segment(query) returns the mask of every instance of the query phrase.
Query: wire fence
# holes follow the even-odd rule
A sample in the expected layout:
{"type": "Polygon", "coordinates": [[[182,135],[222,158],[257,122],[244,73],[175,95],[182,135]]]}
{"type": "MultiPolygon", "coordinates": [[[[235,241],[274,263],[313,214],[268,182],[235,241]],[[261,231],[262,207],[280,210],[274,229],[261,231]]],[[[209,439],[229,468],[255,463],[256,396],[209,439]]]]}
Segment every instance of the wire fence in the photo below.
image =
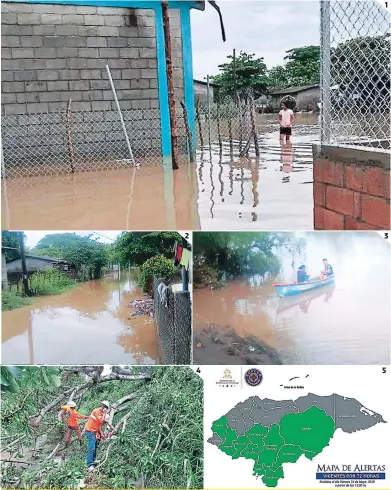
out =
{"type": "Polygon", "coordinates": [[[165,280],[154,277],[154,284],[155,322],[157,327],[159,344],[160,357],[163,364],[191,364],[191,343],[192,321],[190,293],[181,291],[174,292],[170,286],[166,289],[163,295],[159,295],[158,286],[165,280]]]}
{"type": "MultiPolygon", "coordinates": [[[[38,175],[54,175],[93,170],[108,170],[114,168],[131,166],[133,164],[119,116],[117,111],[94,111],[66,112],[41,113],[22,115],[8,115],[2,117],[3,171],[6,177],[20,177],[38,175]]],[[[122,110],[123,117],[136,163],[149,166],[162,164],[160,117],[159,109],[122,110]]]]}
{"type": "MultiPolygon", "coordinates": [[[[132,152],[130,153],[123,128],[117,111],[71,111],[8,115],[2,116],[2,175],[6,178],[63,175],[79,172],[117,169],[133,166],[132,153],[137,166],[154,167],[163,165],[160,110],[155,109],[122,110],[124,121],[132,152]]],[[[253,101],[250,97],[246,102],[196,107],[196,147],[191,147],[192,151],[209,149],[233,156],[248,154],[250,148],[257,147],[257,131],[255,125],[255,111],[253,101]]],[[[180,161],[188,162],[190,158],[190,149],[188,141],[194,135],[188,134],[183,111],[177,107],[177,130],[180,161]]]]}
{"type": "Polygon", "coordinates": [[[390,13],[375,0],[358,1],[340,0],[321,0],[321,142],[328,144],[342,144],[389,148],[390,134],[390,13]]]}

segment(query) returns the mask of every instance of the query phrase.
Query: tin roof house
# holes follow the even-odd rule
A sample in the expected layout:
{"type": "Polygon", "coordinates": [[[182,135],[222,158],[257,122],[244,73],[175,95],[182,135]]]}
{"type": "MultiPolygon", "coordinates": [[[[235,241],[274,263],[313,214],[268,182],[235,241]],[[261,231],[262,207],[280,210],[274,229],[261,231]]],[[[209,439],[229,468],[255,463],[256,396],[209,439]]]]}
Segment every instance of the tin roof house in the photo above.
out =
{"type": "MultiPolygon", "coordinates": [[[[110,68],[113,82],[131,143],[137,153],[171,156],[170,125],[162,1],[120,0],[5,0],[1,2],[2,16],[2,96],[3,146],[5,162],[23,159],[30,164],[29,147],[34,155],[58,152],[58,161],[66,158],[67,149],[63,117],[47,119],[54,113],[66,113],[71,100],[74,151],[88,155],[94,145],[99,145],[100,155],[113,143],[117,143],[125,153],[126,146],[118,119],[117,108],[105,65],[110,68]],[[45,119],[41,132],[36,117],[33,129],[29,123],[36,114],[45,119]],[[59,141],[56,148],[52,140],[48,146],[48,130],[59,141]]],[[[205,1],[178,0],[168,2],[169,10],[175,100],[185,102],[190,128],[195,138],[195,112],[190,14],[191,9],[205,10],[205,1]]],[[[221,16],[215,2],[209,2],[221,16]]]]}

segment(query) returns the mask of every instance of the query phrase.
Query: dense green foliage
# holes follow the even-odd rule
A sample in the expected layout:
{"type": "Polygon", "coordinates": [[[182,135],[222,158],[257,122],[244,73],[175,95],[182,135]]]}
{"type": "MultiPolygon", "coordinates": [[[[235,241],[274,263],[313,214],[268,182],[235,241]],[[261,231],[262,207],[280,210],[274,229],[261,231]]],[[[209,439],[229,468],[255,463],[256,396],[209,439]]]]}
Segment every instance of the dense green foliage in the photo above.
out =
{"type": "Polygon", "coordinates": [[[221,100],[228,98],[235,99],[236,93],[243,99],[251,92],[256,99],[267,92],[267,67],[262,58],[255,58],[255,54],[248,54],[241,51],[234,64],[233,55],[226,56],[229,62],[219,65],[220,74],[212,77],[212,82],[218,85],[217,97],[221,100]]]}
{"type": "Polygon", "coordinates": [[[76,266],[79,280],[87,280],[100,277],[103,269],[107,262],[106,247],[96,239],[92,239],[92,235],[82,236],[75,233],[58,233],[47,235],[39,241],[37,245],[31,252],[33,254],[43,256],[53,257],[65,260],[76,266]]]}
{"type": "Polygon", "coordinates": [[[390,54],[390,35],[388,35],[374,37],[368,36],[350,39],[331,50],[331,61],[333,82],[338,85],[338,95],[342,98],[341,102],[352,103],[352,96],[358,94],[359,98],[356,103],[363,103],[367,106],[384,110],[385,107],[389,108],[390,94],[390,78],[389,74],[391,69],[390,54]]]}
{"type": "Polygon", "coordinates": [[[29,281],[30,293],[35,296],[55,295],[63,293],[71,289],[76,286],[75,281],[59,270],[55,268],[45,268],[31,275],[29,281]]]}
{"type": "Polygon", "coordinates": [[[283,66],[279,65],[272,68],[268,73],[268,89],[279,88],[285,88],[318,84],[320,83],[320,47],[312,45],[288,50],[284,59],[286,62],[283,66]]]}
{"type": "Polygon", "coordinates": [[[305,46],[288,50],[284,59],[285,65],[278,65],[268,70],[262,58],[255,58],[254,54],[248,54],[243,52],[237,57],[234,70],[233,55],[227,56],[229,62],[219,65],[220,73],[212,77],[213,82],[218,85],[217,96],[220,101],[235,98],[235,86],[237,95],[243,98],[251,91],[256,98],[266,94],[271,90],[299,86],[311,85],[320,83],[320,46],[305,46]]]}
{"type": "MultiPolygon", "coordinates": [[[[105,398],[113,403],[129,393],[136,393],[136,398],[121,406],[122,411],[114,415],[113,424],[117,424],[126,413],[131,412],[124,429],[119,431],[116,438],[100,442],[97,457],[103,464],[92,474],[87,472],[86,462],[87,446],[85,438],[81,449],[77,443],[68,449],[60,449],[56,461],[49,456],[64,436],[64,423],[57,421],[57,414],[66,397],[44,415],[38,427],[30,423],[42,408],[56,399],[59,393],[85,383],[84,375],[72,374],[60,368],[61,387],[49,386],[38,372],[44,368],[26,368],[33,370],[31,378],[19,393],[3,392],[2,415],[2,436],[5,459],[14,454],[13,459],[24,456],[27,461],[25,469],[21,464],[3,463],[3,487],[16,486],[20,488],[75,488],[83,479],[88,488],[132,488],[136,485],[145,488],[201,488],[203,480],[203,400],[202,381],[189,367],[155,367],[147,368],[152,381],[108,381],[92,385],[76,399],[79,413],[89,415],[105,398]],[[30,461],[31,451],[38,439],[39,443],[34,459],[30,461]],[[23,436],[22,446],[16,441],[23,436]]],[[[132,367],[135,375],[141,368],[132,367]]]]}
{"type": "MultiPolygon", "coordinates": [[[[7,262],[11,260],[16,259],[20,257],[19,246],[19,232],[6,231],[2,231],[2,245],[5,256],[7,262]],[[9,246],[11,248],[5,248],[9,246]]],[[[24,239],[26,239],[24,232],[23,234],[24,239]]]]}
{"type": "Polygon", "coordinates": [[[2,310],[10,310],[19,308],[26,305],[31,304],[31,300],[22,294],[14,291],[2,291],[2,310]]]}
{"type": "Polygon", "coordinates": [[[176,269],[171,260],[167,259],[163,255],[159,255],[151,258],[146,261],[141,267],[141,273],[139,277],[139,285],[145,293],[151,294],[153,286],[153,278],[154,276],[168,280],[176,273],[176,269]]]}
{"type": "Polygon", "coordinates": [[[173,258],[174,245],[176,241],[182,241],[181,236],[175,232],[154,232],[150,233],[136,232],[124,232],[117,238],[114,249],[116,256],[122,266],[130,265],[133,266],[140,266],[149,259],[157,255],[162,255],[168,258],[173,258]]]}
{"type": "Polygon", "coordinates": [[[280,261],[276,253],[280,248],[289,251],[293,256],[305,246],[305,241],[289,233],[261,232],[200,232],[193,235],[194,247],[194,268],[208,266],[218,271],[221,275],[238,276],[259,274],[263,275],[267,272],[273,276],[277,275],[280,270],[280,261]]]}
{"type": "Polygon", "coordinates": [[[15,393],[19,393],[27,389],[34,389],[38,386],[49,387],[47,388],[59,387],[61,383],[59,375],[59,368],[51,366],[39,367],[35,366],[31,367],[27,366],[2,366],[0,374],[1,384],[1,391],[15,393]]]}

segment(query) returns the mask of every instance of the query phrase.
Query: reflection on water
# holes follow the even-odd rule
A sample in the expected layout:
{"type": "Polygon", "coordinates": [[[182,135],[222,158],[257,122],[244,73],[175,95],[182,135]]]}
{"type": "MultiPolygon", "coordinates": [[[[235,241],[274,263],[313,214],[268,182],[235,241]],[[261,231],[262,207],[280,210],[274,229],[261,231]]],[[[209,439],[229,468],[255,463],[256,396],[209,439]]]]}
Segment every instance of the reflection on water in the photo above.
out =
{"type": "Polygon", "coordinates": [[[121,279],[107,278],[83,283],[70,292],[57,296],[36,298],[33,305],[2,313],[2,359],[5,364],[80,364],[119,363],[152,364],[158,362],[158,350],[156,328],[150,317],[130,317],[132,311],[128,306],[131,301],[143,296],[134,277],[124,274],[121,279]]]}
{"type": "MultiPolygon", "coordinates": [[[[335,270],[336,277],[335,284],[289,298],[278,298],[272,285],[257,278],[229,282],[226,288],[214,291],[202,290],[194,292],[194,311],[195,333],[209,323],[229,326],[242,336],[253,335],[277,349],[284,363],[291,364],[388,364],[390,360],[390,280],[388,268],[390,257],[389,245],[376,233],[318,233],[312,234],[307,243],[306,263],[313,276],[320,271],[322,258],[326,255],[335,270]]],[[[291,272],[287,267],[283,272],[283,278],[289,279],[291,272]]]]}
{"type": "Polygon", "coordinates": [[[172,172],[170,165],[144,166],[106,171],[82,172],[66,175],[11,178],[2,181],[2,211],[3,229],[149,229],[264,229],[313,229],[312,207],[312,144],[318,140],[318,115],[297,115],[291,144],[280,144],[276,115],[258,115],[257,121],[259,137],[260,157],[247,159],[230,158],[229,142],[225,145],[221,156],[219,147],[211,148],[197,154],[197,165],[181,162],[179,170],[172,172]]]}
{"type": "Polygon", "coordinates": [[[147,167],[91,172],[81,172],[73,174],[56,176],[40,176],[2,180],[2,222],[3,229],[108,229],[146,229],[150,230],[199,229],[199,223],[196,207],[196,196],[197,188],[195,165],[182,164],[180,169],[174,172],[167,166],[147,167]]]}
{"type": "Polygon", "coordinates": [[[279,127],[274,114],[269,115],[258,115],[257,121],[259,138],[260,155],[258,159],[250,152],[250,159],[230,158],[229,144],[224,145],[222,155],[217,145],[200,153],[197,160],[199,193],[198,207],[202,229],[268,229],[273,230],[282,229],[313,229],[312,214],[313,205],[312,144],[318,141],[319,132],[318,115],[298,113],[293,131],[292,141],[281,143],[279,139],[279,127]]]}

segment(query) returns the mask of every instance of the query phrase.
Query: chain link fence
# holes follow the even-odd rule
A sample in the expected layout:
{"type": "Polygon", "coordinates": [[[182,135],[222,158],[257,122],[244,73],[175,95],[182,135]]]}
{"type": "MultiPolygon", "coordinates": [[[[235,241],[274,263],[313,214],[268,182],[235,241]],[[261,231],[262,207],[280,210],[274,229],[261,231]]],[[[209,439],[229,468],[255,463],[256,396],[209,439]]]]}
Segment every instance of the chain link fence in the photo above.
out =
{"type": "MultiPolygon", "coordinates": [[[[121,122],[117,111],[97,111],[73,112],[65,112],[18,115],[7,115],[2,117],[3,170],[5,177],[22,177],[38,175],[56,175],[83,171],[102,170],[132,166],[132,158],[128,148],[121,122]]],[[[159,109],[122,110],[123,118],[136,164],[143,166],[154,166],[162,164],[160,115],[159,109]]]]}
{"type": "Polygon", "coordinates": [[[390,134],[390,13],[375,0],[358,1],[338,0],[321,0],[321,143],[389,148],[390,134]]]}
{"type": "Polygon", "coordinates": [[[181,291],[174,292],[169,285],[161,299],[158,290],[159,285],[165,280],[154,277],[154,284],[155,321],[158,333],[160,357],[163,364],[191,364],[191,343],[192,321],[190,293],[181,291]]]}
{"type": "Polygon", "coordinates": [[[196,106],[196,131],[197,149],[201,151],[208,149],[233,156],[237,156],[246,149],[246,144],[253,145],[253,123],[255,129],[255,117],[253,103],[250,99],[246,103],[234,104],[234,103],[202,105],[196,106]]]}

